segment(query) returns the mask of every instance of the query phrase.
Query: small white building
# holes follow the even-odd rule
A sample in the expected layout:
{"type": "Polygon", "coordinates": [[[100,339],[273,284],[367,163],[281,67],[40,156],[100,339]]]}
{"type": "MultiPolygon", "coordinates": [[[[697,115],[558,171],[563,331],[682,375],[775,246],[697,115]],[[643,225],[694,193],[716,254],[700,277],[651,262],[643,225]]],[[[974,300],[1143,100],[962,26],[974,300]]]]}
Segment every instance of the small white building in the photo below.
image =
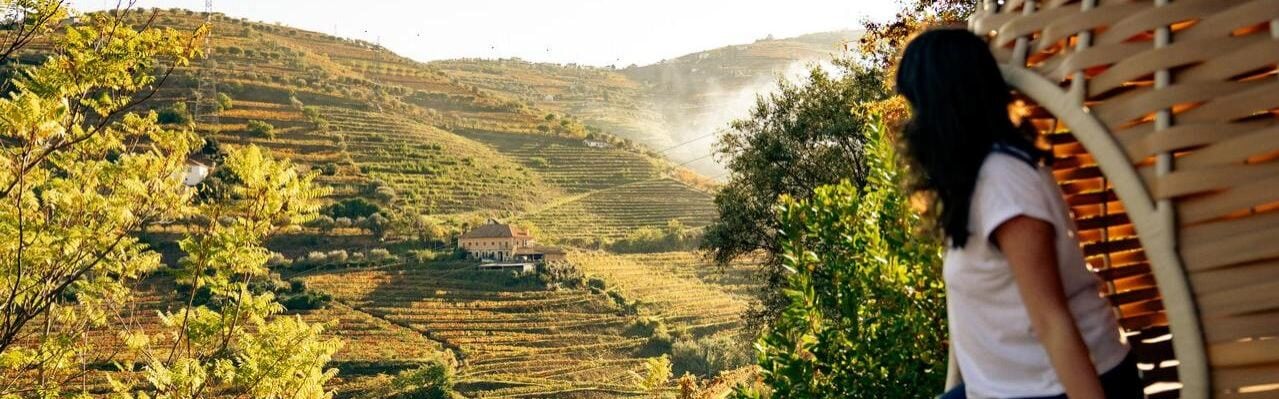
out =
{"type": "Polygon", "coordinates": [[[203,181],[209,175],[209,167],[199,162],[191,161],[188,165],[186,174],[184,175],[183,182],[186,186],[192,187],[197,185],[203,181]]]}

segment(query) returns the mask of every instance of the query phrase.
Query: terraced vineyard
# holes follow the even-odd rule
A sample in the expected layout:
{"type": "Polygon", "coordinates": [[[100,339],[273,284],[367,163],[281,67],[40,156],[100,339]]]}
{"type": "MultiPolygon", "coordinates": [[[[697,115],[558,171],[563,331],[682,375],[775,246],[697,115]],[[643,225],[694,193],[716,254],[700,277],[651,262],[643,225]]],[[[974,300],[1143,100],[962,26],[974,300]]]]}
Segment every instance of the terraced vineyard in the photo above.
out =
{"type": "Polygon", "coordinates": [[[347,152],[366,174],[392,185],[398,195],[399,206],[414,208],[425,214],[462,213],[480,210],[521,210],[533,203],[544,201],[558,192],[554,188],[546,187],[540,176],[522,167],[512,159],[488,146],[442,130],[407,119],[386,114],[325,107],[323,111],[331,122],[333,132],[345,140],[347,152]]]}
{"type": "Polygon", "coordinates": [[[305,277],[309,287],[332,294],[335,298],[351,307],[416,331],[456,350],[464,365],[460,374],[459,390],[469,397],[613,397],[642,396],[630,372],[641,370],[644,359],[632,355],[645,339],[624,337],[624,328],[634,320],[624,315],[607,297],[580,290],[549,291],[537,289],[512,289],[499,284],[472,280],[477,272],[469,265],[453,266],[410,267],[406,266],[316,273],[305,277]]]}
{"type": "Polygon", "coordinates": [[[462,134],[466,137],[487,144],[503,154],[507,154],[541,175],[547,182],[562,188],[568,193],[582,193],[655,178],[661,173],[654,159],[633,152],[609,148],[597,148],[589,146],[582,140],[576,139],[470,131],[462,134]]]}
{"type": "Polygon", "coordinates": [[[659,178],[635,182],[588,193],[529,213],[524,218],[540,227],[548,238],[569,242],[589,241],[593,239],[614,240],[622,238],[637,228],[647,227],[662,228],[671,220],[678,220],[686,226],[699,227],[707,225],[714,219],[716,212],[711,195],[670,179],[659,178]]]}
{"type": "Polygon", "coordinates": [[[354,392],[368,389],[369,380],[380,373],[398,371],[414,367],[445,348],[439,343],[428,339],[418,332],[366,314],[339,303],[330,303],[327,308],[294,313],[309,323],[326,323],[325,338],[340,338],[345,345],[335,353],[331,366],[341,370],[331,383],[340,397],[349,392],[354,392]]]}
{"type": "Polygon", "coordinates": [[[749,298],[755,295],[762,284],[759,274],[759,261],[748,259],[736,261],[722,268],[710,262],[703,253],[686,251],[644,254],[628,254],[619,256],[632,262],[641,264],[648,268],[662,270],[672,274],[680,281],[701,281],[740,297],[749,298]]]}
{"type": "Polygon", "coordinates": [[[698,269],[710,266],[686,263],[686,256],[672,254],[621,256],[600,252],[574,252],[569,254],[569,261],[589,275],[602,277],[626,298],[639,302],[646,313],[656,316],[673,329],[682,330],[698,336],[734,331],[742,327],[742,317],[749,304],[749,299],[730,292],[734,287],[706,282],[699,278],[684,278],[691,274],[696,274],[698,269]],[[658,260],[656,264],[648,262],[650,256],[658,260]]]}
{"type": "MultiPolygon", "coordinates": [[[[178,70],[146,107],[163,111],[178,102],[190,103],[198,72],[217,81],[218,91],[231,97],[234,105],[217,113],[218,123],[197,123],[195,129],[222,144],[254,144],[270,148],[276,155],[323,172],[318,181],[335,189],[330,200],[365,197],[393,216],[426,215],[458,225],[484,216],[537,225],[541,242],[584,243],[617,240],[643,227],[664,227],[673,219],[695,229],[713,221],[716,210],[707,189],[691,187],[671,163],[651,151],[633,148],[610,134],[644,135],[662,128],[662,116],[643,100],[654,87],[618,71],[519,63],[489,70],[484,61],[423,64],[401,57],[374,44],[216,15],[210,64],[178,70]],[[270,123],[273,134],[250,134],[250,121],[270,123]],[[384,184],[394,195],[381,195],[376,188],[384,184]],[[594,139],[590,145],[580,137],[586,132],[594,139]]],[[[331,365],[342,370],[332,385],[343,397],[446,350],[455,352],[462,364],[457,387],[467,397],[615,398],[651,396],[637,387],[635,373],[644,373],[646,337],[632,329],[642,316],[653,316],[692,338],[741,333],[741,314],[754,287],[747,264],[718,273],[692,253],[625,255],[573,252],[571,261],[592,277],[604,280],[610,294],[584,289],[547,290],[478,275],[472,265],[401,266],[309,272],[301,277],[311,289],[335,296],[328,308],[293,313],[310,322],[333,322],[326,333],[346,341],[331,365]],[[640,303],[638,314],[620,303],[640,303]]],[[[291,258],[344,248],[390,248],[403,260],[418,248],[354,228],[323,230],[312,226],[275,239],[271,248],[291,258]]],[[[140,328],[155,328],[154,310],[166,308],[173,300],[154,287],[138,303],[140,328]]],[[[142,22],[155,12],[160,25],[191,29],[206,18],[200,13],[153,10],[135,16],[142,22]]],[[[94,333],[94,340],[118,340],[106,331],[94,333]]],[[[180,256],[173,245],[165,260],[180,256]]],[[[670,397],[674,387],[658,392],[670,397]]]]}

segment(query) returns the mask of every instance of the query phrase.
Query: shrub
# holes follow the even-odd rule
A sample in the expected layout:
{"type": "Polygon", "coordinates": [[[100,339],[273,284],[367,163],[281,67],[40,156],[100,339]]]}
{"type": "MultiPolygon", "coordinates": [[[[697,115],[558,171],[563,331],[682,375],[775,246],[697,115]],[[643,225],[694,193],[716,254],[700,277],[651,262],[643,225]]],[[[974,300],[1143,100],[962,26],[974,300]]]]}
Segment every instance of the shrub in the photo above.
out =
{"type": "Polygon", "coordinates": [[[645,372],[641,375],[637,375],[637,386],[641,389],[656,393],[665,387],[672,377],[672,367],[671,362],[668,356],[662,355],[663,356],[647,359],[645,363],[645,372]]]}
{"type": "Polygon", "coordinates": [[[346,263],[350,257],[346,250],[335,250],[327,253],[327,259],[328,263],[333,264],[339,264],[346,263]]]}
{"type": "Polygon", "coordinates": [[[375,262],[386,262],[393,261],[397,258],[389,252],[391,251],[384,248],[376,248],[368,251],[368,260],[375,262]]]}
{"type": "Polygon", "coordinates": [[[567,262],[546,262],[538,265],[538,271],[539,279],[545,287],[552,289],[556,289],[561,287],[572,288],[577,288],[583,286],[584,275],[582,271],[572,264],[567,262]]]}
{"type": "Polygon", "coordinates": [[[307,223],[307,226],[312,227],[326,231],[332,229],[335,225],[335,221],[332,217],[325,215],[321,215],[307,223]]]}
{"type": "Polygon", "coordinates": [[[395,190],[388,186],[382,186],[375,189],[374,194],[374,198],[386,202],[392,202],[396,198],[396,194],[395,190]]]}
{"type": "Polygon", "coordinates": [[[219,92],[217,95],[216,99],[218,106],[219,111],[229,110],[233,108],[234,103],[231,97],[225,93],[219,92]]]}
{"type": "Polygon", "coordinates": [[[192,123],[192,116],[187,107],[186,103],[179,101],[159,111],[157,117],[157,122],[165,124],[179,124],[183,125],[192,123]]]}
{"type": "Polygon", "coordinates": [[[599,290],[604,291],[602,290],[607,290],[607,285],[606,281],[600,278],[596,277],[592,277],[587,280],[587,286],[590,288],[599,290]]]}
{"type": "Polygon", "coordinates": [[[272,252],[268,258],[267,265],[271,267],[284,266],[289,266],[293,262],[282,254],[277,252],[272,252]]]}
{"type": "Polygon", "coordinates": [[[725,335],[719,335],[692,339],[684,339],[676,342],[670,347],[672,361],[674,369],[677,374],[690,373],[705,377],[713,377],[723,371],[738,368],[747,364],[752,360],[748,348],[733,336],[725,335]]]}
{"type": "Polygon", "coordinates": [[[352,227],[353,223],[352,219],[348,217],[338,217],[334,219],[334,224],[336,227],[343,228],[352,227]]]}
{"type": "Polygon", "coordinates": [[[402,371],[388,382],[374,389],[367,397],[382,399],[451,399],[455,397],[454,386],[457,364],[451,352],[446,351],[437,353],[424,361],[422,365],[414,369],[402,371]]]}
{"type": "Polygon", "coordinates": [[[275,135],[274,126],[269,123],[258,120],[251,120],[247,122],[247,132],[253,135],[270,139],[274,139],[275,135]]]}
{"type": "Polygon", "coordinates": [[[644,227],[634,230],[624,238],[616,241],[608,245],[609,249],[615,252],[626,253],[644,253],[682,251],[695,249],[699,245],[701,237],[699,230],[686,228],[678,219],[671,219],[664,229],[649,227],[644,227]]]}
{"type": "Polygon", "coordinates": [[[323,252],[315,251],[311,251],[305,256],[300,257],[294,260],[294,265],[297,266],[311,265],[322,264],[326,258],[325,254],[323,252]]]}
{"type": "MultiPolygon", "coordinates": [[[[945,301],[939,261],[940,243],[936,236],[919,231],[922,220],[901,188],[902,180],[892,142],[885,138],[882,122],[868,128],[865,159],[869,178],[861,191],[850,181],[818,188],[811,199],[797,200],[784,196],[779,207],[782,260],[788,271],[785,309],[757,342],[762,380],[778,397],[832,397],[847,398],[888,397],[931,397],[942,384],[947,370],[945,301]]],[[[759,393],[743,388],[738,397],[757,397],[759,393]]]]}
{"type": "Polygon", "coordinates": [[[282,306],[291,311],[320,309],[325,307],[333,299],[329,294],[308,292],[303,294],[285,296],[279,301],[282,306]]]}
{"type": "Polygon", "coordinates": [[[383,216],[379,213],[374,213],[374,214],[364,219],[360,224],[360,226],[366,229],[379,238],[384,237],[389,226],[389,219],[383,216]]]}
{"type": "Polygon", "coordinates": [[[334,203],[325,208],[322,212],[327,215],[337,218],[354,218],[367,217],[381,212],[381,208],[376,204],[370,202],[363,198],[357,197],[353,198],[348,198],[334,203]]]}
{"type": "Polygon", "coordinates": [[[319,168],[322,175],[328,176],[332,176],[336,175],[338,170],[338,166],[331,162],[322,164],[319,168]]]}

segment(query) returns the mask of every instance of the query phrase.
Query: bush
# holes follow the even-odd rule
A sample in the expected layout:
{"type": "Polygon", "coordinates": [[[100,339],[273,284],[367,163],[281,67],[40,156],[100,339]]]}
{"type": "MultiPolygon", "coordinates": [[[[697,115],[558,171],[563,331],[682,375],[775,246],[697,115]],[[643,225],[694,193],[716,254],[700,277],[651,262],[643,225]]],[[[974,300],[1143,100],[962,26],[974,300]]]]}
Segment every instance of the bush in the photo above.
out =
{"type": "MultiPolygon", "coordinates": [[[[867,130],[865,163],[870,172],[865,187],[860,190],[850,182],[818,188],[811,199],[801,200],[783,197],[779,205],[781,256],[789,273],[784,293],[788,302],[778,318],[757,342],[762,381],[779,397],[836,397],[841,398],[932,397],[943,384],[947,370],[945,301],[940,266],[941,244],[935,235],[920,231],[922,220],[901,188],[903,184],[893,145],[885,136],[882,122],[867,130]]],[[[758,397],[759,393],[744,388],[737,397],[758,397]]]]}
{"type": "Polygon", "coordinates": [[[234,103],[231,97],[225,93],[219,92],[216,97],[217,102],[219,111],[223,111],[228,110],[233,108],[234,103]]]}
{"type": "Polygon", "coordinates": [[[671,219],[664,229],[649,227],[644,227],[634,230],[624,238],[607,245],[610,250],[621,253],[645,253],[683,251],[695,249],[700,244],[700,235],[697,230],[686,228],[678,219],[671,219]]]}
{"type": "Polygon", "coordinates": [[[365,218],[381,212],[381,208],[376,204],[370,202],[363,198],[358,197],[341,200],[332,204],[325,208],[322,212],[326,215],[336,218],[365,218]]]}
{"type": "Polygon", "coordinates": [[[286,257],[282,254],[277,252],[272,252],[266,264],[270,267],[275,267],[282,266],[286,267],[292,264],[292,261],[286,257]]]}
{"type": "Polygon", "coordinates": [[[346,263],[350,256],[346,250],[335,250],[327,253],[327,259],[329,263],[334,264],[339,264],[346,263]]]}
{"type": "Polygon", "coordinates": [[[607,290],[607,285],[606,281],[600,278],[596,277],[592,277],[587,280],[587,285],[589,288],[596,289],[602,291],[607,290]]]}
{"type": "Polygon", "coordinates": [[[747,364],[752,360],[748,348],[740,341],[729,335],[719,335],[700,338],[695,340],[687,339],[677,341],[670,347],[672,363],[676,374],[690,373],[705,377],[713,377],[724,371],[738,368],[747,364]]]}
{"type": "Polygon", "coordinates": [[[538,266],[538,276],[543,285],[549,289],[556,289],[561,287],[568,288],[578,288],[583,285],[584,275],[582,271],[570,263],[566,262],[544,262],[538,266]]]}
{"type": "Polygon", "coordinates": [[[315,228],[326,231],[332,229],[335,225],[335,221],[332,217],[325,215],[320,215],[306,224],[307,226],[315,228]]]}
{"type": "Polygon", "coordinates": [[[186,103],[179,101],[159,111],[157,117],[157,122],[165,124],[177,124],[184,125],[192,123],[192,116],[187,107],[186,103]]]}
{"type": "Polygon", "coordinates": [[[369,251],[367,257],[369,261],[376,262],[390,262],[396,260],[396,257],[390,253],[390,251],[384,248],[376,248],[369,251]]]}
{"type": "Polygon", "coordinates": [[[374,214],[364,219],[360,226],[366,229],[377,237],[381,238],[385,236],[389,225],[390,220],[379,213],[374,213],[374,214]]]}
{"type": "Polygon", "coordinates": [[[250,120],[247,124],[247,132],[253,135],[270,139],[274,139],[275,135],[274,126],[269,123],[257,120],[250,120]]]}
{"type": "Polygon", "coordinates": [[[292,311],[321,309],[327,306],[332,299],[330,295],[322,293],[311,293],[309,292],[296,295],[290,295],[284,297],[278,302],[287,309],[292,311]]]}
{"type": "Polygon", "coordinates": [[[373,389],[366,397],[381,399],[450,399],[455,397],[454,387],[457,364],[450,351],[436,353],[424,361],[422,365],[414,369],[402,371],[388,382],[373,389]]]}

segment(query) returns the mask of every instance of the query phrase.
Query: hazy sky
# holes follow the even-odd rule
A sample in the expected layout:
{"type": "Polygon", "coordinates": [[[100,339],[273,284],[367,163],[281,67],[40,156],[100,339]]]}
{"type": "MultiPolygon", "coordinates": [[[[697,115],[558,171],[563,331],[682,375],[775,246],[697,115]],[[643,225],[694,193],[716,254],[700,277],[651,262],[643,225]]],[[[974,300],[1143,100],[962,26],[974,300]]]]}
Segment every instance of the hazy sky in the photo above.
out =
{"type": "MultiPolygon", "coordinates": [[[[644,64],[729,44],[747,43],[771,34],[781,38],[807,33],[856,28],[864,17],[883,19],[896,11],[891,0],[582,0],[418,0],[375,0],[353,1],[319,0],[214,0],[215,11],[252,20],[279,23],[300,28],[377,42],[400,54],[422,61],[464,57],[518,57],[533,61],[625,66],[633,63],[644,64]]],[[[136,0],[139,7],[204,9],[204,0],[136,0]]],[[[115,6],[117,0],[70,0],[76,9],[89,10],[115,6]]]]}

